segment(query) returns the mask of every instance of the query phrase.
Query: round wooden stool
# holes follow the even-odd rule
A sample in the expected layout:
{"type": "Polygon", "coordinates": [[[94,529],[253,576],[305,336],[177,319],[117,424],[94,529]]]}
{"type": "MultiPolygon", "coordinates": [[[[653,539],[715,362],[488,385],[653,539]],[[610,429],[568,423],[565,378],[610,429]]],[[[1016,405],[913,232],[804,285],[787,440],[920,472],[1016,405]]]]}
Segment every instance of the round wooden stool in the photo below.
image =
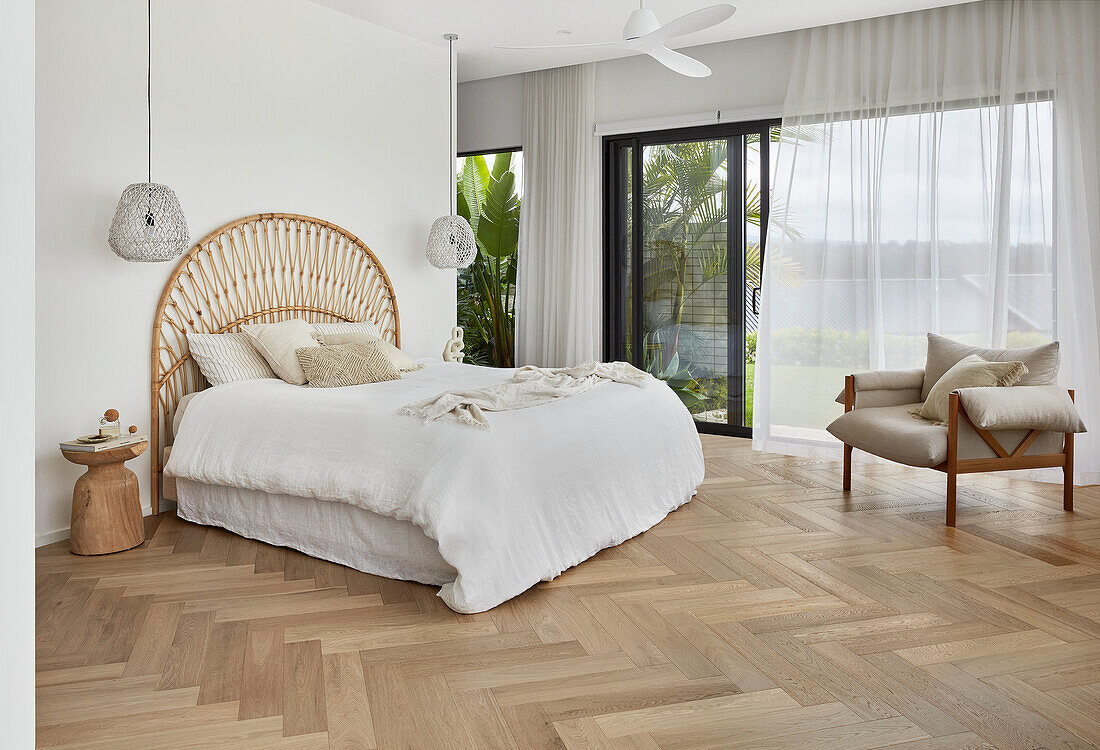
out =
{"type": "Polygon", "coordinates": [[[148,441],[101,451],[62,451],[63,456],[72,463],[87,466],[89,470],[76,481],[73,496],[70,535],[70,547],[72,552],[79,555],[95,555],[111,553],[132,548],[144,542],[144,528],[137,475],[124,466],[124,462],[141,454],[148,448],[148,441]]]}

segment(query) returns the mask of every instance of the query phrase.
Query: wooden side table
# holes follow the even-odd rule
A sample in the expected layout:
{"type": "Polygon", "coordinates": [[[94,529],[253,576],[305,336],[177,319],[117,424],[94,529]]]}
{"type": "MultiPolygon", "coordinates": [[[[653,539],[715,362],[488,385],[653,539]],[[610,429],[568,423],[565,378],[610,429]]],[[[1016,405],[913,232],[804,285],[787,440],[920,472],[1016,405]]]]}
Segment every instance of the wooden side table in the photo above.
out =
{"type": "Polygon", "coordinates": [[[143,453],[148,448],[148,440],[138,443],[101,451],[62,451],[63,456],[72,463],[87,466],[88,470],[76,482],[73,495],[70,536],[70,547],[72,552],[79,555],[96,555],[117,552],[135,547],[144,542],[144,526],[141,509],[138,477],[124,466],[124,462],[143,453]]]}

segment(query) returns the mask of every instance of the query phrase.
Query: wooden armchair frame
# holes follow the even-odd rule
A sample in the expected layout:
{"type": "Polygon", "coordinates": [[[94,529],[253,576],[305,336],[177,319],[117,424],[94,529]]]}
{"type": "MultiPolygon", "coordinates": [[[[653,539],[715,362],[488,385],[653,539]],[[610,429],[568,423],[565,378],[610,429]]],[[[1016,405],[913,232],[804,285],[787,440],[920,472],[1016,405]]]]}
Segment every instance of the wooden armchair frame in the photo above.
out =
{"type": "MultiPolygon", "coordinates": [[[[1063,468],[1063,507],[1065,511],[1073,511],[1073,455],[1074,433],[1065,433],[1062,452],[1052,454],[1024,455],[1027,450],[1042,431],[1035,429],[1028,431],[1017,446],[1011,450],[1004,447],[990,431],[977,427],[967,414],[960,401],[958,393],[949,394],[947,459],[933,468],[947,474],[946,504],[946,526],[955,527],[956,521],[957,475],[962,474],[1040,468],[1063,468]],[[960,419],[970,426],[995,453],[995,457],[974,459],[958,459],[958,440],[960,419]]],[[[845,443],[843,454],[843,490],[850,491],[852,487],[852,446],[845,443]]],[[[846,413],[855,409],[855,375],[847,375],[845,379],[844,398],[844,409],[846,413]]],[[[1074,400],[1075,390],[1068,390],[1070,398],[1074,400]]]]}

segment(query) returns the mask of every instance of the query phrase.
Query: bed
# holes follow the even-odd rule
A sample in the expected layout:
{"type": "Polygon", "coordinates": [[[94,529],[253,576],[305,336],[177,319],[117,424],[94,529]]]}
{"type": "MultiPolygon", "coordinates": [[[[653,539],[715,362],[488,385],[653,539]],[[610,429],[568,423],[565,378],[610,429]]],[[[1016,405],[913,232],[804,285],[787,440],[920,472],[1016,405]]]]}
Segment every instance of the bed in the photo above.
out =
{"type": "Polygon", "coordinates": [[[404,404],[450,389],[492,385],[510,379],[512,371],[423,358],[423,368],[396,381],[332,389],[297,387],[275,379],[238,381],[209,388],[187,351],[187,332],[233,332],[246,323],[301,318],[311,322],[371,321],[388,341],[400,346],[400,322],[394,288],[377,257],[357,238],[329,222],[297,215],[265,214],[245,218],[212,232],[184,257],[163,291],[154,327],[152,411],[154,509],[159,509],[162,481],[170,478],[179,516],[376,574],[437,585],[446,604],[458,612],[483,612],[607,548],[650,528],[692,497],[703,476],[702,451],[693,421],[674,393],[657,380],[642,388],[610,382],[559,402],[494,414],[488,431],[454,423],[426,422],[397,413],[404,404]]]}

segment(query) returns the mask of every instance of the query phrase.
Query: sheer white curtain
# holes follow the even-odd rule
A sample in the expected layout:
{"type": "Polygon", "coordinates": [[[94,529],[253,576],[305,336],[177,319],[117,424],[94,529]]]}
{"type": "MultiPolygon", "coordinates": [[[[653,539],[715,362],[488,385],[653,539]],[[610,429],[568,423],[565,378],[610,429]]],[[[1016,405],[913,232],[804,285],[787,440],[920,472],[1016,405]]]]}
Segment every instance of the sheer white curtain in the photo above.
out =
{"type": "Polygon", "coordinates": [[[593,131],[595,111],[595,70],[592,64],[529,72],[525,77],[524,170],[524,200],[521,213],[516,305],[516,360],[518,365],[569,366],[600,358],[600,325],[601,255],[598,229],[600,216],[598,143],[593,131]]]}
{"type": "Polygon", "coordinates": [[[833,401],[847,372],[924,366],[926,331],[986,346],[1028,346],[1056,338],[1062,342],[1061,383],[1077,389],[1078,405],[1091,432],[1076,441],[1078,482],[1100,482],[1100,381],[1100,344],[1097,327],[1100,242],[1100,103],[1100,2],[980,2],[800,31],[776,154],[755,379],[754,446],[779,452],[804,453],[838,445],[822,429],[842,411],[833,401]]]}

